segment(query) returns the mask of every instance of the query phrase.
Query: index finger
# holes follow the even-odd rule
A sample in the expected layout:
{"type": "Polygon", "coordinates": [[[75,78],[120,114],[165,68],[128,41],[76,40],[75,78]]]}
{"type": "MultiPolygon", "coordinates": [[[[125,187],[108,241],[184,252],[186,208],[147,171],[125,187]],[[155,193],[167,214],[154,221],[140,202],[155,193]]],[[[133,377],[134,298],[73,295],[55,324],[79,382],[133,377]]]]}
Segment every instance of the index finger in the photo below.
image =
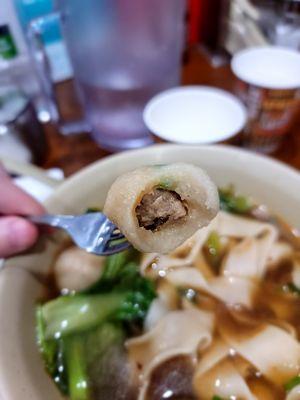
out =
{"type": "Polygon", "coordinates": [[[2,166],[0,164],[0,214],[19,214],[21,215],[40,214],[44,212],[43,206],[39,203],[32,197],[16,186],[7,174],[2,166]]]}

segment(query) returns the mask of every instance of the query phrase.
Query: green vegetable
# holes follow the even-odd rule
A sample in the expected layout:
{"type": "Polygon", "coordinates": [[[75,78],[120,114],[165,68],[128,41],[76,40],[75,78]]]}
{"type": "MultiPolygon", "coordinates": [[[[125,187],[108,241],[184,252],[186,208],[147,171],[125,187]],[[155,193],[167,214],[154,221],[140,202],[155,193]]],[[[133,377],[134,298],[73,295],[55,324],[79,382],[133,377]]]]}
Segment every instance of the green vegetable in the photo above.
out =
{"type": "Polygon", "coordinates": [[[58,339],[67,335],[84,331],[92,328],[100,324],[106,320],[119,310],[125,302],[129,294],[125,292],[123,293],[111,293],[95,295],[81,295],[83,294],[63,296],[49,302],[42,306],[42,314],[45,325],[45,335],[46,339],[58,339]]]}
{"type": "Polygon", "coordinates": [[[85,213],[88,213],[101,212],[101,209],[97,207],[90,207],[86,209],[85,213]]]}
{"type": "Polygon", "coordinates": [[[233,186],[229,186],[228,188],[223,188],[219,189],[220,207],[222,210],[233,213],[244,214],[250,212],[253,207],[253,205],[251,201],[245,196],[235,195],[233,186]]]}
{"type": "Polygon", "coordinates": [[[219,396],[216,395],[212,397],[212,400],[226,400],[224,399],[219,396]]]}
{"type": "Polygon", "coordinates": [[[216,268],[218,267],[222,254],[222,246],[220,238],[220,236],[216,231],[212,231],[208,237],[205,246],[207,250],[208,260],[211,265],[216,268]]]}
{"type": "Polygon", "coordinates": [[[300,295],[300,289],[293,283],[287,283],[289,284],[285,284],[282,289],[284,290],[282,291],[293,293],[299,295],[300,295]]]}
{"type": "Polygon", "coordinates": [[[132,322],[135,326],[143,321],[150,305],[156,294],[153,282],[141,276],[137,261],[140,255],[136,251],[130,250],[107,258],[103,273],[98,282],[85,291],[71,295],[61,296],[42,305],[37,307],[37,340],[45,361],[46,367],[56,383],[64,394],[69,394],[71,400],[90,400],[90,394],[93,387],[88,379],[91,370],[97,372],[93,382],[99,389],[99,370],[103,377],[103,386],[98,390],[106,392],[104,380],[117,373],[113,364],[108,374],[106,367],[110,362],[110,355],[115,355],[126,361],[123,346],[126,329],[132,322]]]}
{"type": "Polygon", "coordinates": [[[284,388],[286,391],[290,391],[295,387],[300,384],[300,376],[296,376],[294,377],[284,385],[284,388]]]}
{"type": "Polygon", "coordinates": [[[45,325],[42,314],[42,306],[38,305],[36,309],[36,327],[37,343],[40,351],[41,351],[46,367],[50,374],[54,373],[56,367],[56,363],[57,343],[53,340],[46,340],[45,333],[45,325]]]}
{"type": "Polygon", "coordinates": [[[105,263],[104,270],[100,278],[96,283],[83,292],[90,294],[108,292],[112,290],[123,278],[127,273],[127,271],[131,269],[131,263],[139,260],[140,253],[133,249],[130,249],[114,255],[107,257],[105,263]]]}
{"type": "Polygon", "coordinates": [[[142,320],[145,316],[152,301],[156,296],[153,282],[141,276],[139,272],[139,268],[136,261],[139,257],[139,253],[135,250],[127,250],[127,251],[108,257],[104,269],[103,273],[99,281],[85,292],[88,294],[105,293],[109,292],[118,293],[128,292],[128,295],[122,305],[115,314],[115,319],[121,320],[127,322],[135,320],[142,320]]]}
{"type": "Polygon", "coordinates": [[[130,252],[125,252],[109,257],[105,266],[104,271],[100,279],[95,285],[85,292],[70,295],[62,296],[43,305],[40,312],[43,319],[44,327],[44,334],[46,339],[53,339],[63,337],[67,335],[84,331],[91,329],[108,320],[117,320],[127,322],[142,320],[145,316],[150,305],[155,296],[155,292],[153,283],[140,275],[137,263],[128,261],[133,257],[134,253],[130,252]]]}
{"type": "Polygon", "coordinates": [[[45,336],[45,323],[43,319],[42,312],[42,306],[38,305],[36,309],[36,326],[37,342],[38,346],[43,358],[47,370],[52,377],[54,381],[59,388],[63,394],[68,394],[68,390],[67,379],[65,372],[63,351],[62,350],[62,342],[53,339],[47,340],[45,336]]]}
{"type": "Polygon", "coordinates": [[[171,190],[174,186],[174,181],[171,179],[167,177],[166,177],[162,179],[161,180],[158,185],[157,187],[161,189],[167,190],[171,190]]]}
{"type": "Polygon", "coordinates": [[[87,359],[89,364],[93,363],[94,361],[103,357],[104,353],[107,353],[111,347],[116,346],[121,346],[125,338],[124,331],[122,327],[119,323],[104,323],[98,327],[88,332],[86,336],[86,343],[87,359]]]}
{"type": "Polygon", "coordinates": [[[86,400],[90,399],[89,391],[89,385],[87,372],[86,355],[86,351],[84,343],[84,337],[78,336],[74,336],[64,339],[65,354],[69,388],[69,394],[72,400],[86,400]]]}

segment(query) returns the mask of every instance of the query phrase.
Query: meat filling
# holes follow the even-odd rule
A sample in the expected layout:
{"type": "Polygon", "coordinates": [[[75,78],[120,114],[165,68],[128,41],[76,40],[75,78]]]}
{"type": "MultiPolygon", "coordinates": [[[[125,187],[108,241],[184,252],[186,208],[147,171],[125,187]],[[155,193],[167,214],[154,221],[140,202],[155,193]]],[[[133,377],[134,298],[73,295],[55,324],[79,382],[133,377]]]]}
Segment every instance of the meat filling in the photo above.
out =
{"type": "Polygon", "coordinates": [[[140,226],[152,231],[158,230],[161,226],[167,222],[175,222],[187,215],[187,207],[176,192],[157,188],[144,195],[140,203],[136,208],[136,215],[140,226]]]}

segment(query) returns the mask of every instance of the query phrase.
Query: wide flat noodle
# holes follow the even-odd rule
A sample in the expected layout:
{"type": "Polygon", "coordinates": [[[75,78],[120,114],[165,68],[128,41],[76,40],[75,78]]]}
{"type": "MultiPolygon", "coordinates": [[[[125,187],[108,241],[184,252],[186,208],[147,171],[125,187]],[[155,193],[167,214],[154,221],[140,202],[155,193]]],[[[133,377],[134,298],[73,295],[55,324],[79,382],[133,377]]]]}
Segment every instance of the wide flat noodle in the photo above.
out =
{"type": "Polygon", "coordinates": [[[173,311],[163,317],[153,329],[147,333],[139,337],[127,340],[126,345],[130,359],[134,361],[135,365],[139,367],[143,378],[147,377],[155,367],[170,358],[180,355],[190,355],[195,354],[197,350],[205,348],[210,345],[212,338],[212,334],[214,323],[214,317],[210,313],[198,310],[173,311]]]}
{"type": "Polygon", "coordinates": [[[293,252],[293,248],[289,243],[281,241],[276,241],[272,245],[268,255],[267,262],[267,263],[271,265],[275,265],[275,266],[283,259],[289,258],[292,254],[293,252]]]}
{"type": "Polygon", "coordinates": [[[182,245],[168,255],[163,256],[153,253],[144,256],[141,265],[141,271],[144,275],[149,265],[155,272],[166,271],[172,269],[194,264],[201,250],[209,235],[212,231],[216,231],[220,236],[228,236],[236,238],[243,238],[242,242],[233,247],[229,252],[222,266],[222,273],[225,275],[233,275],[257,278],[261,278],[265,273],[270,256],[274,253],[274,247],[278,234],[278,230],[271,224],[257,221],[220,211],[211,223],[206,227],[198,231],[182,245]]]}
{"type": "Polygon", "coordinates": [[[277,238],[278,234],[278,229],[273,225],[269,223],[257,221],[252,219],[247,218],[235,215],[223,211],[219,211],[217,218],[217,230],[220,235],[230,236],[244,238],[242,237],[256,236],[265,231],[272,232],[277,238]]]}
{"type": "Polygon", "coordinates": [[[298,385],[292,389],[288,394],[286,397],[286,400],[299,400],[300,398],[300,385],[298,385]]]}
{"type": "Polygon", "coordinates": [[[154,271],[166,271],[172,268],[175,268],[193,264],[199,255],[200,251],[208,236],[215,226],[215,218],[209,226],[197,231],[195,234],[175,250],[167,255],[160,255],[157,253],[152,253],[144,254],[142,260],[140,268],[141,273],[145,275],[147,268],[151,267],[154,271]]]}
{"type": "Polygon", "coordinates": [[[253,295],[256,288],[255,283],[248,279],[241,277],[236,277],[230,276],[226,277],[222,276],[213,278],[209,280],[205,279],[201,272],[195,268],[187,267],[181,267],[168,272],[166,279],[177,287],[186,288],[191,288],[208,294],[228,304],[241,304],[251,308],[253,295]]]}
{"type": "Polygon", "coordinates": [[[268,325],[249,337],[244,339],[239,337],[236,333],[226,329],[224,325],[220,324],[219,328],[222,338],[240,355],[247,360],[275,384],[280,385],[285,383],[300,372],[300,345],[296,339],[284,330],[272,325],[268,325]]]}
{"type": "Polygon", "coordinates": [[[261,279],[265,274],[267,267],[267,260],[276,236],[274,231],[265,231],[262,236],[256,237],[247,237],[229,251],[227,256],[224,261],[222,267],[222,274],[227,275],[241,276],[250,278],[261,279]]]}
{"type": "Polygon", "coordinates": [[[217,364],[228,356],[230,352],[230,348],[227,343],[220,338],[215,339],[211,346],[207,349],[201,357],[197,365],[195,373],[195,381],[202,375],[212,368],[217,364]]]}
{"type": "Polygon", "coordinates": [[[144,327],[145,331],[150,331],[158,322],[160,320],[170,312],[170,310],[166,304],[159,298],[155,298],[152,302],[147,314],[146,318],[144,322],[144,327]]]}
{"type": "Polygon", "coordinates": [[[215,395],[225,399],[230,398],[234,398],[246,400],[258,400],[251,392],[244,379],[240,374],[231,361],[225,359],[203,374],[196,372],[194,380],[194,387],[197,395],[204,400],[211,400],[215,395]]]}

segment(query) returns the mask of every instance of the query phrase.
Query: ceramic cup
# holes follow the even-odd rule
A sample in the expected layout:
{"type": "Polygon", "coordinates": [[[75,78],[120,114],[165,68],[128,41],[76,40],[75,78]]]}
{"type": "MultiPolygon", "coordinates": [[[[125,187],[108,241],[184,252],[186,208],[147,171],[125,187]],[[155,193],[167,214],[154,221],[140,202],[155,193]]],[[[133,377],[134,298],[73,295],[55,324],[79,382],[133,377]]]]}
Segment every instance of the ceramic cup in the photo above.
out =
{"type": "Polygon", "coordinates": [[[246,110],[241,101],[229,92],[212,87],[204,86],[182,86],[162,92],[151,99],[144,109],[143,117],[146,125],[151,132],[157,137],[167,142],[186,144],[207,144],[225,141],[234,136],[242,130],[246,122],[246,110]]]}
{"type": "Polygon", "coordinates": [[[275,151],[279,146],[283,138],[291,128],[299,102],[300,74],[300,53],[290,49],[274,46],[267,46],[245,49],[235,54],[232,60],[231,65],[232,70],[238,79],[236,87],[236,93],[246,106],[248,114],[248,123],[244,131],[243,140],[244,145],[249,148],[267,153],[275,151]]]}

